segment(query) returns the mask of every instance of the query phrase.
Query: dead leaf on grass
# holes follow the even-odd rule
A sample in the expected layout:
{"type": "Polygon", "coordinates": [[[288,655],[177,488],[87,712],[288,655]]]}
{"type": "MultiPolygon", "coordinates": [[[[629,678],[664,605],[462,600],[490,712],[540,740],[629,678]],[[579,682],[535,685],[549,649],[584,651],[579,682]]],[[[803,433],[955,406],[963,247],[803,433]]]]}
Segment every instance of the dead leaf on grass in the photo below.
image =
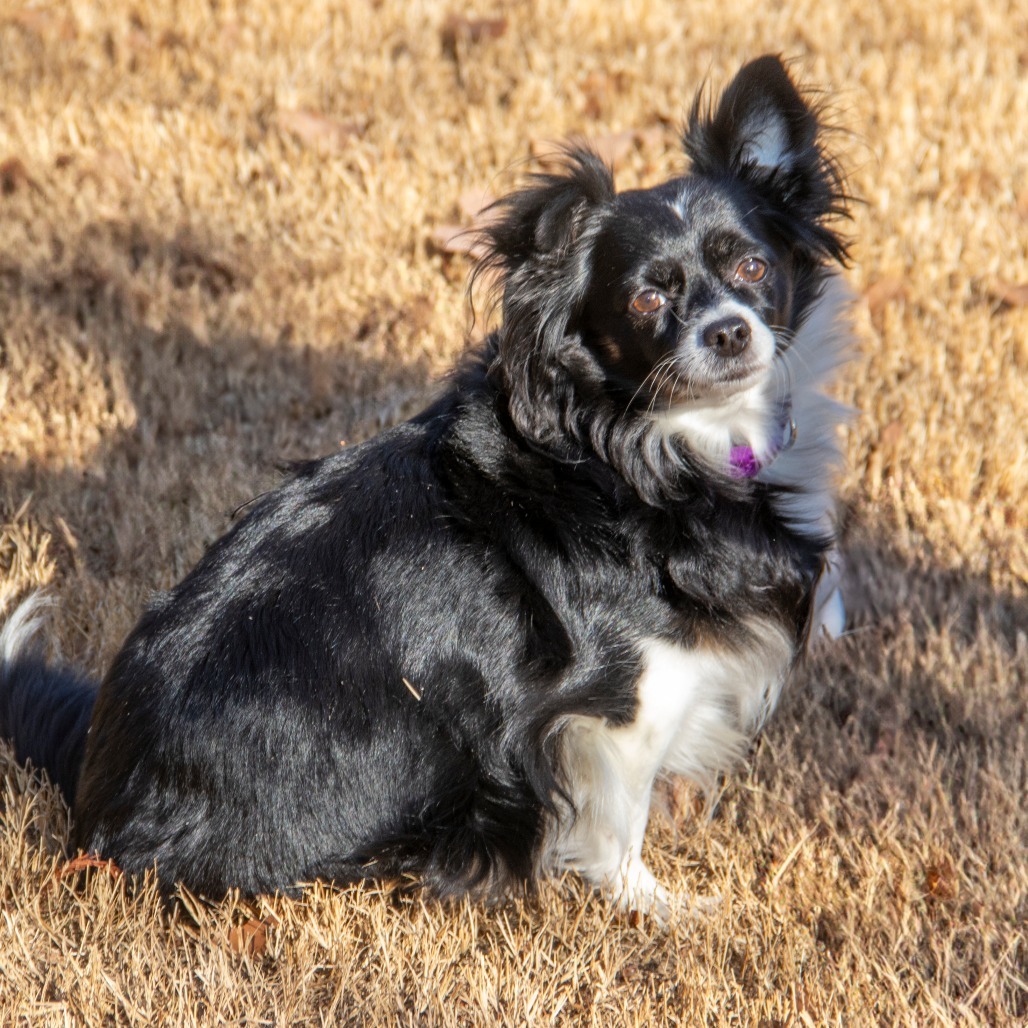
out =
{"type": "Polygon", "coordinates": [[[251,918],[244,923],[231,928],[228,934],[228,941],[230,949],[236,954],[257,957],[261,956],[265,953],[267,946],[268,925],[264,920],[251,918]]]}
{"type": "Polygon", "coordinates": [[[302,143],[315,149],[327,152],[337,152],[344,149],[355,139],[361,135],[363,128],[357,121],[343,121],[315,111],[300,109],[282,109],[277,112],[277,123],[282,130],[292,135],[302,143]]]}
{"type": "Polygon", "coordinates": [[[490,209],[496,198],[492,192],[484,188],[467,190],[459,197],[458,206],[462,215],[472,223],[468,225],[444,224],[437,227],[431,235],[431,243],[439,251],[446,254],[458,254],[468,256],[474,260],[482,258],[487,253],[487,247],[481,235],[481,231],[497,219],[498,212],[490,209]]]}
{"type": "Polygon", "coordinates": [[[123,184],[131,183],[135,177],[128,159],[120,150],[110,147],[103,147],[97,150],[92,171],[100,178],[109,178],[123,184]]]}
{"type": "Polygon", "coordinates": [[[474,259],[478,259],[485,255],[486,249],[477,231],[477,226],[470,227],[450,224],[444,224],[436,228],[431,234],[431,242],[436,249],[444,254],[466,255],[474,259]]]}
{"type": "Polygon", "coordinates": [[[626,130],[624,131],[591,137],[588,143],[606,163],[612,166],[616,165],[626,157],[636,145],[637,139],[635,130],[626,130]]]}
{"type": "Polygon", "coordinates": [[[906,297],[907,289],[905,281],[897,276],[885,276],[869,285],[864,294],[865,300],[872,315],[877,315],[889,302],[906,297]]]}
{"type": "Polygon", "coordinates": [[[490,223],[496,219],[498,212],[489,209],[496,201],[497,197],[489,190],[484,188],[467,190],[459,197],[458,205],[461,213],[478,227],[490,223]]]}
{"type": "MultiPolygon", "coordinates": [[[[652,126],[642,129],[628,129],[617,132],[586,137],[582,141],[585,146],[597,153],[606,164],[615,167],[621,162],[636,148],[650,149],[661,142],[663,138],[663,129],[652,126]]],[[[547,139],[531,139],[529,145],[531,156],[545,169],[559,168],[563,162],[563,151],[560,143],[547,139]]]]}
{"type": "Polygon", "coordinates": [[[958,882],[956,872],[952,861],[946,855],[926,865],[924,876],[924,888],[926,896],[938,902],[950,902],[956,898],[958,890],[958,882]]]}
{"type": "Polygon", "coordinates": [[[882,429],[879,435],[879,448],[891,450],[896,448],[903,436],[904,430],[902,422],[898,420],[893,420],[882,429]]]}
{"type": "Polygon", "coordinates": [[[590,72],[578,83],[582,96],[582,105],[584,112],[589,118],[600,118],[613,97],[624,93],[629,77],[624,71],[595,70],[590,72]]]}
{"type": "Polygon", "coordinates": [[[82,854],[59,865],[56,872],[56,879],[61,879],[70,874],[89,869],[105,870],[114,878],[120,878],[124,873],[111,859],[103,859],[97,856],[82,854]]]}
{"type": "Polygon", "coordinates": [[[1028,306],[1028,283],[1011,283],[1001,280],[991,280],[986,286],[988,294],[994,299],[999,301],[1002,305],[1012,307],[1021,307],[1028,306]]]}
{"type": "Polygon", "coordinates": [[[458,42],[478,43],[485,40],[501,38],[508,30],[508,20],[503,17],[482,18],[452,13],[446,19],[441,30],[441,37],[444,47],[452,53],[458,42]]]}
{"type": "Polygon", "coordinates": [[[996,175],[987,169],[975,169],[962,174],[958,181],[958,188],[964,197],[970,199],[976,199],[993,195],[1000,185],[1000,182],[996,175]]]}
{"type": "Polygon", "coordinates": [[[57,39],[67,41],[74,39],[78,33],[78,25],[72,17],[59,14],[55,11],[29,7],[25,7],[8,16],[7,22],[21,27],[44,39],[57,39]]]}
{"type": "Polygon", "coordinates": [[[12,156],[0,163],[0,193],[6,196],[12,194],[21,187],[25,185],[34,186],[34,182],[29,175],[23,162],[20,158],[12,156]]]}
{"type": "Polygon", "coordinates": [[[665,130],[662,125],[654,125],[648,127],[634,130],[636,144],[642,151],[650,151],[658,149],[663,143],[665,130]]]}
{"type": "Polygon", "coordinates": [[[1021,218],[1028,219],[1028,186],[1018,192],[1015,201],[1017,211],[1021,218]]]}

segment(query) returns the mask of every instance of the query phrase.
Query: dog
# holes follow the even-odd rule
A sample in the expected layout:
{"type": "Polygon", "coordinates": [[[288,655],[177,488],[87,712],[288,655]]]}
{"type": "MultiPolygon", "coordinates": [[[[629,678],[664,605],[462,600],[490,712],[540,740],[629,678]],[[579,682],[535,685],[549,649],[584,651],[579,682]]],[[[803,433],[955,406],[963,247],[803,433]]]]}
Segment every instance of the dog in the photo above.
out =
{"type": "Polygon", "coordinates": [[[616,192],[610,169],[589,148],[569,146],[560,166],[498,202],[484,234],[482,269],[497,273],[499,326],[461,361],[440,395],[423,413],[357,446],[300,466],[214,543],[180,585],[150,603],[99,686],[72,669],[49,666],[33,643],[42,604],[30,597],[8,621],[0,638],[0,729],[23,759],[46,769],[72,803],[72,848],[109,858],[133,876],[154,868],[163,888],[183,884],[198,894],[292,892],[311,880],[415,879],[440,897],[509,895],[571,868],[621,907],[668,917],[678,902],[659,885],[641,857],[652,792],[661,775],[683,775],[708,788],[744,755],[812,635],[839,630],[844,616],[833,578],[840,408],[823,393],[847,346],[846,295],[838,273],[849,257],[837,225],[848,209],[843,180],[824,143],[823,117],[774,55],[744,65],[715,104],[700,91],[683,134],[688,172],[654,188],[616,192]]]}

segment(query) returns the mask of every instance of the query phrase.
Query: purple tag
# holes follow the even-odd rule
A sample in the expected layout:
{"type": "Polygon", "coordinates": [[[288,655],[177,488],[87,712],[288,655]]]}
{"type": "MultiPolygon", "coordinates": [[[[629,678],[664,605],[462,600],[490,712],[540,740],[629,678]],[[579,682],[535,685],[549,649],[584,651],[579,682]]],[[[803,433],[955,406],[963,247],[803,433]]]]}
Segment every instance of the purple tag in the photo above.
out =
{"type": "Polygon", "coordinates": [[[761,466],[750,446],[743,445],[731,447],[729,463],[731,476],[737,478],[752,478],[756,476],[761,466]]]}

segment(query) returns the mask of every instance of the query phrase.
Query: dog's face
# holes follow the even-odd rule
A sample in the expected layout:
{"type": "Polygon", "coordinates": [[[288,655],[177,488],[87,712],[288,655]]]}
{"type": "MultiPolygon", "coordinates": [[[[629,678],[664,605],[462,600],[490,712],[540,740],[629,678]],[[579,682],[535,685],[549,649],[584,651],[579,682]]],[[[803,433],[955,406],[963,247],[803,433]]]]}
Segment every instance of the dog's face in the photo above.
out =
{"type": "Polygon", "coordinates": [[[749,202],[725,186],[691,176],[648,190],[622,193],[615,198],[593,245],[591,278],[580,318],[582,341],[599,359],[612,389],[628,395],[634,404],[651,409],[714,401],[759,384],[770,371],[781,331],[790,321],[792,269],[788,250],[769,236],[749,202]]]}
{"type": "Polygon", "coordinates": [[[651,189],[616,193],[609,169],[589,150],[568,151],[563,174],[537,176],[533,185],[501,201],[497,220],[486,230],[487,264],[503,273],[503,325],[498,335],[497,365],[509,394],[513,419],[525,436],[546,444],[580,434],[584,416],[594,437],[597,410],[609,408],[608,423],[637,411],[647,414],[713,407],[759,389],[772,372],[776,352],[786,347],[818,293],[829,261],[845,259],[845,243],[828,223],[846,208],[836,167],[820,145],[818,113],[805,102],[777,57],[764,57],[742,68],[714,109],[695,103],[683,140],[692,165],[690,174],[651,189]]]}

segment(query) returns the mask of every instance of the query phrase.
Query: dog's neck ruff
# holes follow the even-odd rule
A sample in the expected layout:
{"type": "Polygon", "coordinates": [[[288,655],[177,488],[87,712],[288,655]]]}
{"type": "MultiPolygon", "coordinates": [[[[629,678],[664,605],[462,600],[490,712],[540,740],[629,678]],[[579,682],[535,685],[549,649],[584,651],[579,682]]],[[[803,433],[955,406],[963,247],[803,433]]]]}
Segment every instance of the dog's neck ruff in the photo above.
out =
{"type": "Polygon", "coordinates": [[[782,404],[777,433],[773,436],[771,446],[760,458],[749,444],[732,446],[729,455],[728,474],[734,478],[754,478],[761,470],[769,465],[782,453],[789,449],[795,443],[798,429],[792,416],[792,400],[788,398],[782,404]]]}

